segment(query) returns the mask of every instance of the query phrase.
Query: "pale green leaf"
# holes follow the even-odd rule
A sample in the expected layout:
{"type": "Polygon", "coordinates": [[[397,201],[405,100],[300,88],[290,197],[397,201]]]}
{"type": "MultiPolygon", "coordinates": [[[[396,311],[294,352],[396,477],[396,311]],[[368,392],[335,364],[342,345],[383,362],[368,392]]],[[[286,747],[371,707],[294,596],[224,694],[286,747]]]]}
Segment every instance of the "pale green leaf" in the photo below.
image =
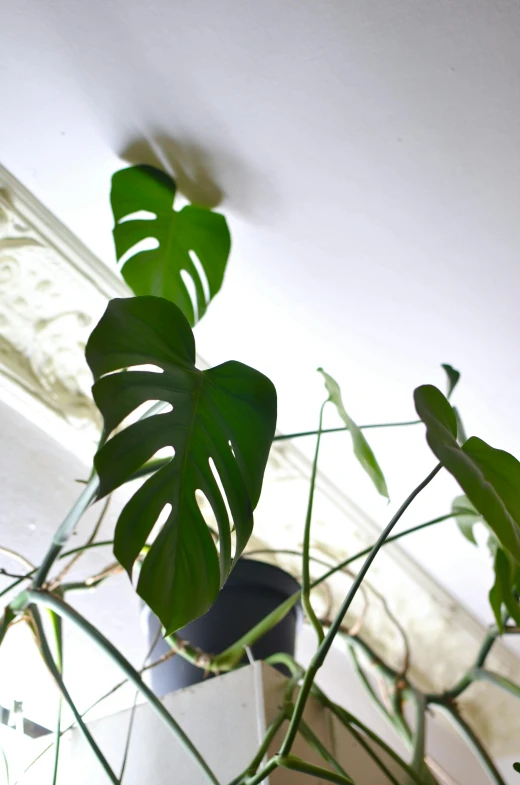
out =
{"type": "Polygon", "coordinates": [[[343,403],[340,387],[336,381],[320,367],[318,370],[324,377],[326,388],[329,394],[329,399],[335,406],[340,416],[350,433],[352,440],[354,452],[357,459],[374,484],[379,493],[388,499],[389,496],[387,486],[383,473],[371,448],[361,430],[347,413],[343,403]]]}

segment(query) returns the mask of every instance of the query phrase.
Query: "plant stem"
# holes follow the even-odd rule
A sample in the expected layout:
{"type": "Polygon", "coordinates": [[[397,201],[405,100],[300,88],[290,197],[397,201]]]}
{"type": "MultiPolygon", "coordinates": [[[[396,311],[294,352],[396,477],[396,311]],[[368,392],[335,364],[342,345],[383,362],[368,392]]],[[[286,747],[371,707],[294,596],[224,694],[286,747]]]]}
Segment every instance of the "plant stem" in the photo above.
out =
{"type": "MultiPolygon", "coordinates": [[[[62,621],[60,617],[56,615],[53,611],[49,611],[54,634],[56,651],[56,667],[63,678],[63,646],[62,621]]],[[[56,728],[56,739],[54,747],[55,751],[53,773],[52,785],[57,785],[58,771],[61,742],[62,697],[60,693],[59,697],[56,728]]]]}
{"type": "Polygon", "coordinates": [[[319,754],[340,776],[344,777],[348,782],[353,782],[347,773],[332,754],[313,731],[302,718],[301,720],[299,729],[301,734],[311,749],[319,754]]]}
{"type": "Polygon", "coordinates": [[[383,761],[381,761],[373,749],[366,741],[364,737],[368,737],[372,741],[382,750],[400,767],[408,774],[412,781],[418,785],[423,785],[411,767],[397,755],[393,749],[380,739],[378,735],[365,725],[357,718],[342,707],[336,704],[325,696],[321,690],[314,685],[313,692],[324,707],[328,708],[349,731],[375,762],[388,779],[395,785],[399,785],[399,782],[383,761]]]}
{"type": "Polygon", "coordinates": [[[429,694],[426,697],[428,703],[441,703],[453,700],[460,696],[470,685],[474,680],[473,669],[478,669],[482,667],[492,647],[499,635],[498,627],[493,627],[488,632],[481,645],[476,657],[473,667],[463,675],[457,683],[451,688],[441,693],[429,694]]]}
{"type": "MultiPolygon", "coordinates": [[[[51,652],[45,633],[38,608],[33,606],[31,609],[31,613],[36,630],[42,656],[46,665],[57,684],[64,698],[68,704],[80,729],[89,745],[109,778],[114,785],[119,785],[118,779],[112,770],[105,757],[92,736],[77,709],[62,679],[51,652]]],[[[36,592],[29,592],[32,595],[39,594],[36,592]]],[[[35,598],[31,600],[34,602],[35,598]]]]}
{"type": "Polygon", "coordinates": [[[316,481],[324,409],[328,399],[320,407],[319,423],[314,457],[312,467],[308,501],[304,531],[303,546],[302,573],[302,593],[301,595],[303,607],[307,616],[315,631],[320,645],[324,638],[324,632],[311,604],[310,593],[311,588],[310,575],[310,535],[312,518],[314,494],[316,481]]]}
{"type": "Polygon", "coordinates": [[[247,768],[244,774],[236,780],[241,781],[244,777],[251,776],[255,774],[263,759],[267,753],[268,749],[280,727],[286,719],[286,715],[283,709],[275,718],[269,727],[253,759],[247,768]]]}
{"type": "Polygon", "coordinates": [[[472,673],[473,673],[474,680],[482,680],[487,681],[520,699],[520,686],[511,680],[499,674],[480,668],[475,668],[472,673]]]}
{"type": "Polygon", "coordinates": [[[276,757],[270,759],[261,770],[251,777],[245,780],[245,785],[257,785],[263,781],[278,765],[278,761],[276,757]]]}
{"type": "MultiPolygon", "coordinates": [[[[405,536],[449,519],[453,517],[457,517],[460,513],[449,513],[405,530],[389,537],[382,543],[383,547],[405,536]]],[[[348,566],[354,561],[370,553],[379,541],[373,544],[343,561],[323,574],[320,578],[313,582],[311,588],[315,587],[330,577],[337,572],[348,566]]]]}
{"type": "MultiPolygon", "coordinates": [[[[402,427],[420,424],[422,420],[416,420],[412,421],[386,423],[366,424],[358,426],[361,429],[374,429],[394,427],[402,427]]],[[[286,440],[309,436],[314,436],[318,434],[317,430],[307,431],[288,434],[279,434],[275,435],[273,441],[277,441],[286,440]]],[[[350,430],[347,426],[341,426],[327,429],[322,429],[321,433],[324,434],[350,430]]]]}
{"type": "Polygon", "coordinates": [[[303,682],[289,726],[286,736],[280,750],[280,755],[285,756],[289,754],[297,734],[299,723],[316,674],[321,667],[345,616],[363,580],[378,552],[394,527],[415,498],[431,481],[438,473],[443,465],[439,463],[430,473],[411,493],[392,518],[379,537],[365,560],[322,643],[313,657],[305,676],[303,682]]]}
{"type": "Polygon", "coordinates": [[[413,738],[413,754],[411,766],[418,776],[422,775],[425,764],[424,760],[425,756],[425,733],[426,711],[426,703],[424,695],[416,690],[411,690],[416,709],[415,716],[416,717],[413,738]]]}
{"type": "Polygon", "coordinates": [[[50,570],[86,509],[90,506],[95,497],[99,487],[99,479],[95,473],[85,487],[77,500],[65,518],[53,537],[50,547],[46,554],[42,563],[37,570],[33,582],[34,589],[40,588],[45,582],[50,570]]]}
{"type": "Polygon", "coordinates": [[[113,545],[114,540],[102,540],[95,542],[85,544],[69,550],[64,552],[60,554],[59,559],[63,559],[67,557],[81,552],[100,547],[113,545]]]}
{"type": "Polygon", "coordinates": [[[491,782],[495,785],[507,785],[504,781],[489,755],[472,729],[452,704],[448,703],[439,704],[439,708],[443,710],[453,722],[460,734],[465,740],[474,753],[483,768],[487,773],[491,782]]]}
{"type": "Polygon", "coordinates": [[[218,780],[194,745],[157,697],[143,681],[140,675],[111,642],[107,639],[91,624],[66,603],[54,595],[42,591],[28,590],[25,594],[26,604],[42,605],[53,610],[63,618],[67,618],[98,646],[118,666],[128,679],[144,696],[152,708],[168,728],[178,739],[204,773],[208,780],[215,785],[219,785],[218,780]]]}
{"type": "Polygon", "coordinates": [[[310,776],[341,785],[355,785],[351,778],[309,763],[294,755],[279,756],[278,763],[279,766],[290,770],[297,771],[310,776]]]}

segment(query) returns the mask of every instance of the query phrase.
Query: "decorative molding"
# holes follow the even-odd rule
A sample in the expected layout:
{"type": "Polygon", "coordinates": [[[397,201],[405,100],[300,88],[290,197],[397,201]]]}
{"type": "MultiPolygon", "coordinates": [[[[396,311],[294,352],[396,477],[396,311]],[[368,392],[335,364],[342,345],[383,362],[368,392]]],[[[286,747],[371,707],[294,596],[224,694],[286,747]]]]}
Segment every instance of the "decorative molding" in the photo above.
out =
{"type": "Polygon", "coordinates": [[[87,249],[4,169],[0,167],[0,384],[3,398],[27,417],[45,428],[85,458],[91,454],[99,426],[99,415],[90,396],[91,376],[84,358],[84,348],[91,329],[101,315],[109,298],[116,296],[128,296],[129,290],[121,279],[87,249]]]}
{"type": "MultiPolygon", "coordinates": [[[[0,167],[0,398],[86,461],[91,457],[99,428],[99,416],[90,395],[91,376],[84,359],[84,348],[89,333],[111,297],[129,295],[129,290],[119,277],[88,250],[5,170],[0,167]]],[[[369,574],[368,608],[362,632],[381,653],[398,665],[402,658],[403,640],[376,593],[378,589],[389,597],[389,608],[402,620],[412,647],[412,675],[427,689],[439,689],[454,683],[471,661],[485,633],[484,627],[429,577],[396,545],[390,545],[381,553],[369,574]],[[439,640],[443,647],[443,657],[439,657],[439,640]]],[[[256,518],[255,534],[251,548],[277,543],[277,547],[300,548],[310,466],[293,445],[284,442],[273,449],[256,518]]],[[[379,533],[377,526],[355,504],[324,477],[319,477],[315,504],[314,555],[324,559],[342,559],[373,542],[379,533]]],[[[487,685],[477,685],[464,700],[468,714],[499,755],[514,750],[513,739],[520,737],[520,714],[510,698],[487,685]]],[[[511,650],[498,642],[490,660],[492,668],[520,680],[520,663],[511,650]]],[[[333,613],[349,584],[341,576],[316,598],[333,613]]],[[[276,561],[297,572],[299,568],[296,560],[276,556],[276,561]]],[[[359,603],[354,609],[355,616],[362,610],[359,603]]]]}

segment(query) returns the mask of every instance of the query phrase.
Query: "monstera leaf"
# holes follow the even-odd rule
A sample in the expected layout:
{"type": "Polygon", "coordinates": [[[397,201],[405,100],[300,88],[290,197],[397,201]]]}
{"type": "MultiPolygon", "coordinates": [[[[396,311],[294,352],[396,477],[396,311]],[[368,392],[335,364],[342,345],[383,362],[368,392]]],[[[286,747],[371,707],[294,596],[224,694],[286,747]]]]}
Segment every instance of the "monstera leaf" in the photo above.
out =
{"type": "Polygon", "coordinates": [[[115,224],[113,234],[118,261],[141,242],[151,238],[158,244],[156,248],[136,252],[124,261],[121,272],[124,278],[135,294],[161,296],[175,303],[193,326],[204,314],[210,301],[221,288],[230,248],[230,234],[224,217],[205,208],[192,205],[185,206],[178,212],[172,209],[177,185],[166,173],[152,167],[142,165],[124,169],[115,173],[112,179],[111,203],[115,224]],[[146,218],[137,216],[144,211],[151,215],[146,218]],[[191,280],[191,288],[187,283],[191,280]]]}
{"type": "Polygon", "coordinates": [[[352,439],[354,453],[357,459],[374,484],[379,493],[388,499],[388,491],[385,478],[372,450],[361,430],[347,413],[343,403],[340,387],[336,381],[321,368],[317,369],[324,377],[326,389],[329,394],[329,399],[335,406],[339,415],[347,427],[352,439]]]}
{"type": "Polygon", "coordinates": [[[149,296],[112,300],[88,341],[86,357],[94,376],[93,396],[104,418],[105,434],[110,435],[136,408],[147,402],[162,401],[171,405],[169,412],[152,414],[124,427],[103,444],[94,461],[100,480],[100,498],[122,485],[161,449],[173,447],[174,457],[146,480],[122,510],[115,532],[114,555],[129,574],[161,513],[167,518],[145,557],[140,570],[137,592],[158,616],[169,634],[205,612],[210,606],[252,533],[253,511],[259,499],[265,467],[276,424],[276,389],[267,377],[240,362],[227,362],[203,372],[196,368],[194,339],[190,326],[178,307],[164,299],[149,296]],[[211,506],[218,525],[219,553],[197,502],[196,491],[201,491],[211,506]],[[237,538],[233,554],[231,533],[233,527],[237,538]]]}
{"type": "Polygon", "coordinates": [[[483,517],[504,548],[516,561],[520,563],[520,462],[507,452],[493,448],[477,437],[470,437],[461,448],[457,442],[457,421],[452,407],[442,393],[435,386],[425,385],[417,389],[414,394],[417,413],[426,426],[428,444],[438,459],[455,478],[474,507],[483,517]]]}

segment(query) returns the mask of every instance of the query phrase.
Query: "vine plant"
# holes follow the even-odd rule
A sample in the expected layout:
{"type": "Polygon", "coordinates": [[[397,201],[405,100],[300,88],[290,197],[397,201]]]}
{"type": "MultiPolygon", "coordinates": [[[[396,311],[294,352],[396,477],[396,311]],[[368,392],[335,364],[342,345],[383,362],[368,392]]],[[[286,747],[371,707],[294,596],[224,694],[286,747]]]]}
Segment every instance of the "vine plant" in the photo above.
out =
{"type": "MultiPolygon", "coordinates": [[[[93,395],[105,423],[90,477],[78,499],[57,530],[39,566],[19,576],[0,595],[12,594],[0,623],[0,643],[16,620],[23,619],[30,625],[41,655],[82,733],[113,784],[122,782],[124,769],[117,775],[93,738],[64,683],[61,644],[63,622],[77,626],[118,665],[124,678],[110,694],[128,681],[136,687],[213,785],[223,785],[195,746],[125,657],[66,600],[71,591],[96,586],[118,571],[139,569],[136,591],[160,619],[172,652],[215,674],[238,668],[246,649],[287,614],[300,598],[319,645],[306,671],[285,654],[271,658],[272,663],[283,661],[290,671],[284,702],[250,765],[228,785],[257,785],[279,766],[343,785],[355,782],[302,719],[305,705],[312,694],[350,730],[392,784],[399,782],[387,764],[389,756],[403,773],[399,781],[431,785],[444,780],[425,752],[425,717],[431,705],[448,714],[477,756],[493,784],[504,783],[489,754],[458,710],[457,699],[474,681],[484,680],[520,698],[520,686],[486,668],[487,657],[498,637],[520,632],[520,463],[512,456],[464,433],[461,418],[449,401],[460,375],[450,366],[444,366],[448,379],[447,396],[429,384],[415,390],[416,421],[358,426],[346,411],[338,383],[321,368],[327,392],[316,430],[276,436],[276,391],[271,381],[258,371],[233,360],[205,371],[196,368],[193,327],[222,285],[230,247],[230,236],[224,216],[193,205],[174,210],[175,182],[164,173],[145,165],[122,170],[114,175],[111,194],[116,252],[123,276],[136,296],[111,301],[87,343],[86,358],[94,377],[93,395]],[[496,577],[489,597],[497,624],[489,630],[472,667],[455,685],[438,694],[423,694],[409,678],[406,667],[398,672],[382,661],[354,630],[345,628],[344,618],[378,553],[386,544],[453,517],[471,542],[475,523],[487,526],[496,577]],[[315,435],[316,443],[303,536],[302,588],[225,651],[215,656],[197,649],[178,635],[178,630],[210,608],[253,532],[253,512],[259,500],[266,463],[273,441],[315,435]],[[385,477],[363,432],[369,428],[410,426],[423,422],[427,441],[437,461],[426,478],[413,489],[372,546],[331,567],[312,583],[309,564],[314,494],[322,436],[342,429],[350,433],[354,454],[380,494],[388,496],[385,477]],[[406,762],[365,725],[321,692],[314,680],[338,634],[347,638],[355,669],[368,692],[409,749],[411,758],[406,762]],[[86,509],[137,477],[144,480],[121,512],[112,541],[95,541],[98,525],[84,546],[65,551],[68,540],[86,509]],[[443,470],[453,475],[463,491],[446,514],[393,535],[393,529],[417,496],[443,470]],[[313,607],[312,590],[345,567],[362,561],[336,616],[320,620],[313,607]],[[91,548],[113,544],[116,562],[83,583],[65,581],[72,562],[91,548]],[[323,759],[323,766],[312,765],[292,754],[298,732],[323,759]],[[323,429],[323,410],[330,403],[344,421],[343,428],[323,429]],[[215,538],[198,504],[196,492],[203,492],[219,528],[215,538]],[[375,693],[361,662],[369,661],[386,689],[386,700],[375,693]],[[271,741],[282,726],[286,729],[277,755],[265,759],[271,741]],[[41,610],[52,619],[54,647],[49,641],[41,610]],[[166,520],[153,542],[148,539],[161,513],[166,520]],[[403,713],[406,701],[416,708],[412,727],[403,713]],[[142,251],[142,241],[153,238],[155,248],[142,251]],[[71,559],[60,572],[55,569],[64,559],[71,559]]],[[[65,730],[58,719],[53,784],[58,780],[60,739],[65,730]]]]}

